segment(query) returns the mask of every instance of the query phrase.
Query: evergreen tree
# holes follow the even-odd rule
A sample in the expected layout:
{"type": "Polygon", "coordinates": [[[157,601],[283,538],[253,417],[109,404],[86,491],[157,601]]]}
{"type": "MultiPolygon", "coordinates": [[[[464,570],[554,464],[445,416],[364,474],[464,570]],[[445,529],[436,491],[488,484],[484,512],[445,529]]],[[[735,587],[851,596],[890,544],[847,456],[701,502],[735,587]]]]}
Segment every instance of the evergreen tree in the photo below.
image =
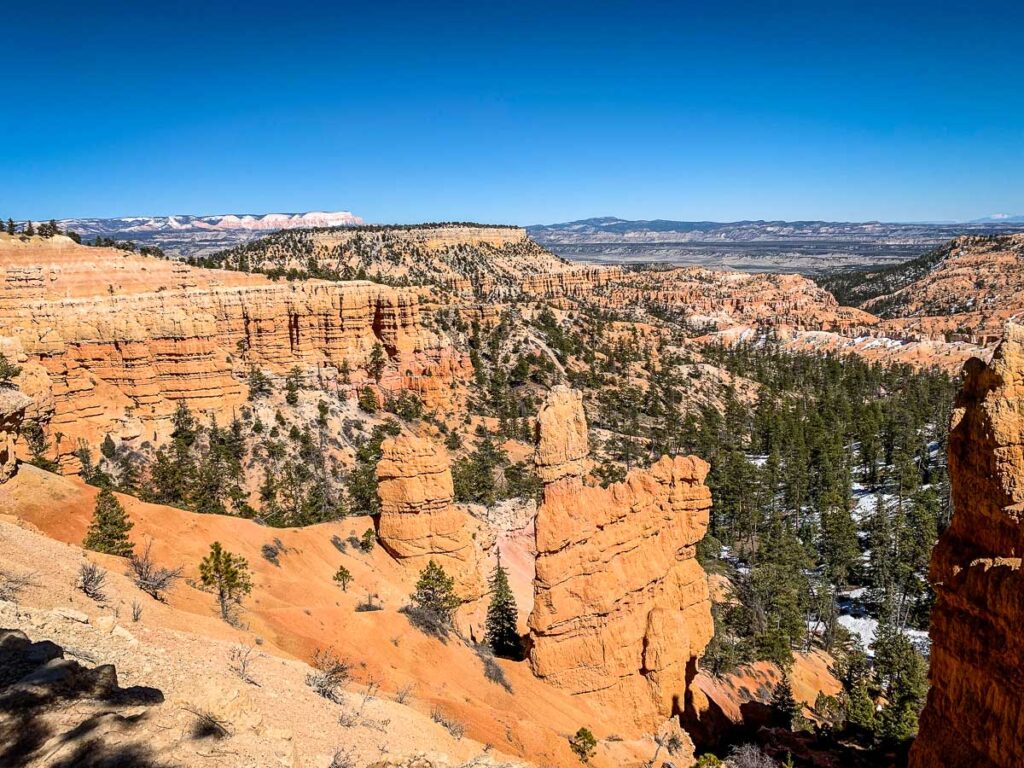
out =
{"type": "Polygon", "coordinates": [[[347,587],[352,579],[352,574],[346,567],[342,565],[338,569],[333,578],[335,582],[336,582],[342,587],[343,591],[347,591],[347,587]]]}
{"type": "Polygon", "coordinates": [[[517,656],[520,652],[520,639],[517,628],[518,610],[508,579],[507,571],[501,564],[499,549],[497,563],[489,580],[491,595],[486,618],[486,640],[496,654],[502,656],[517,656]]]}
{"type": "Polygon", "coordinates": [[[251,401],[259,399],[268,395],[272,392],[272,387],[269,378],[258,368],[254,366],[250,368],[247,381],[249,390],[248,399],[251,401]]]}
{"type": "Polygon", "coordinates": [[[383,346],[379,343],[375,343],[371,351],[367,365],[367,370],[371,377],[378,383],[380,382],[387,363],[387,358],[383,346]]]}
{"type": "Polygon", "coordinates": [[[93,518],[83,544],[84,548],[103,553],[125,557],[133,555],[133,546],[128,537],[128,532],[133,526],[120,502],[108,488],[104,488],[97,494],[93,518]]]}
{"type": "Polygon", "coordinates": [[[416,608],[432,617],[441,625],[445,627],[451,627],[455,609],[462,603],[454,591],[454,579],[448,575],[432,558],[421,572],[411,599],[416,608]]]}
{"type": "Polygon", "coordinates": [[[116,446],[109,433],[107,433],[104,438],[101,444],[101,453],[106,459],[111,460],[115,457],[116,451],[116,446]]]}
{"type": "Polygon", "coordinates": [[[875,652],[875,669],[887,702],[878,717],[877,731],[880,737],[891,742],[901,742],[911,738],[917,733],[918,715],[923,705],[928,686],[926,664],[907,636],[884,620],[878,626],[877,637],[873,645],[875,652]]]}
{"type": "Polygon", "coordinates": [[[28,220],[25,226],[23,231],[26,236],[30,237],[34,236],[36,233],[32,220],[28,220]]]}
{"type": "Polygon", "coordinates": [[[249,593],[252,587],[248,564],[245,558],[233,554],[223,549],[219,542],[214,542],[211,546],[209,554],[202,560],[199,567],[202,584],[216,591],[221,615],[226,621],[229,617],[230,609],[232,605],[240,602],[243,596],[249,593]]]}
{"type": "Polygon", "coordinates": [[[789,674],[784,672],[781,678],[774,688],[772,699],[772,705],[779,723],[786,728],[791,728],[796,717],[801,714],[801,707],[796,701],[793,693],[789,674]]]}
{"type": "Polygon", "coordinates": [[[16,231],[15,224],[12,218],[8,218],[6,228],[7,234],[11,236],[15,235],[16,231]]]}
{"type": "Polygon", "coordinates": [[[298,366],[294,366],[286,376],[285,387],[286,392],[285,399],[288,405],[294,406],[298,404],[298,393],[302,380],[302,374],[301,370],[298,366]]]}
{"type": "Polygon", "coordinates": [[[21,367],[12,364],[4,354],[0,351],[0,389],[5,388],[14,388],[13,379],[21,373],[21,367]]]}

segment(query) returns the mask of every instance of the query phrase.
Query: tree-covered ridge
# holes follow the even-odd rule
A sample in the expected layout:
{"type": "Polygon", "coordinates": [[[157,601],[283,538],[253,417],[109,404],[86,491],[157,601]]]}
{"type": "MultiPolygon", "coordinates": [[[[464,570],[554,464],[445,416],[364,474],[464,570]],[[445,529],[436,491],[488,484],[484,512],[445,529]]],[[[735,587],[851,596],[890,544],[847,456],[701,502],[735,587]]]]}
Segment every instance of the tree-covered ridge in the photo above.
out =
{"type": "Polygon", "coordinates": [[[914,259],[882,269],[871,269],[836,272],[822,276],[816,280],[821,286],[833,294],[840,304],[848,306],[858,306],[882,317],[888,318],[900,316],[901,300],[899,292],[925,277],[965,245],[973,248],[993,250],[1005,247],[1010,241],[1010,235],[979,235],[960,238],[928,252],[914,259]]]}
{"type": "MultiPolygon", "coordinates": [[[[367,279],[398,286],[436,286],[461,289],[464,283],[480,295],[517,295],[523,276],[562,269],[566,262],[525,237],[520,230],[510,230],[514,236],[490,243],[469,236],[465,242],[457,242],[427,244],[431,230],[456,230],[477,225],[445,224],[425,227],[397,226],[286,230],[191,262],[201,266],[261,272],[273,278],[346,280],[367,279]]],[[[491,226],[479,229],[497,231],[510,228],[491,226]]]]}

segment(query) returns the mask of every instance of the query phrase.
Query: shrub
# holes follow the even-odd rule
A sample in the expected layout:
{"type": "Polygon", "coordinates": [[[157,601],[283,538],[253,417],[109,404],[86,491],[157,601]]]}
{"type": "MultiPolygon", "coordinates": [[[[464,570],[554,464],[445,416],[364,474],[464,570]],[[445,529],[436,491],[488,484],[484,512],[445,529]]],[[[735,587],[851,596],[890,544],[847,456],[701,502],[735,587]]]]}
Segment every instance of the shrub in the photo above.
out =
{"type": "Polygon", "coordinates": [[[314,654],[312,662],[314,670],[306,675],[306,684],[312,688],[317,694],[331,701],[338,702],[341,697],[341,689],[349,681],[350,665],[342,661],[331,651],[327,649],[318,649],[314,654]]]}
{"type": "Polygon", "coordinates": [[[168,568],[157,566],[153,561],[151,555],[152,540],[147,545],[141,556],[132,554],[129,559],[129,566],[127,575],[132,579],[136,586],[157,600],[163,601],[163,593],[170,590],[182,574],[182,567],[168,568]]]}
{"type": "Polygon", "coordinates": [[[15,573],[11,571],[0,569],[0,600],[16,602],[24,589],[30,586],[36,586],[35,573],[15,573]]]}
{"type": "Polygon", "coordinates": [[[251,668],[254,663],[260,656],[255,646],[236,645],[230,649],[228,665],[230,670],[236,674],[240,679],[247,683],[255,685],[256,683],[251,674],[251,668]]]}
{"type": "Polygon", "coordinates": [[[365,553],[369,553],[373,548],[376,542],[376,534],[374,528],[368,528],[363,534],[359,543],[359,548],[365,553]]]}
{"type": "Polygon", "coordinates": [[[12,364],[4,354],[0,352],[0,388],[14,388],[13,379],[21,373],[21,367],[12,364]]]}
{"type": "Polygon", "coordinates": [[[225,722],[221,720],[209,711],[198,709],[188,709],[194,717],[191,729],[191,735],[193,739],[213,738],[219,740],[229,737],[230,733],[225,722]]]}
{"type": "Polygon", "coordinates": [[[450,715],[447,714],[436,705],[431,712],[431,717],[433,721],[441,725],[457,740],[461,740],[465,733],[465,725],[450,715]]]}
{"type": "Polygon", "coordinates": [[[103,590],[105,583],[106,573],[99,566],[92,562],[86,561],[81,564],[77,581],[78,588],[88,597],[97,601],[101,601],[106,597],[103,590]]]}

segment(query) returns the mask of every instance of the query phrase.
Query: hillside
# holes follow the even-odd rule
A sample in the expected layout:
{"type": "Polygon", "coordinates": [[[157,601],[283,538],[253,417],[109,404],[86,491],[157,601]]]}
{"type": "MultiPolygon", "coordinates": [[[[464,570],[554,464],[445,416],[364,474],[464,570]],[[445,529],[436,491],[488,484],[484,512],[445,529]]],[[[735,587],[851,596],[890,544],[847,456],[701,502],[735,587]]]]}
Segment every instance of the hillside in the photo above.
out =
{"type": "Polygon", "coordinates": [[[954,337],[984,342],[998,337],[1005,320],[1024,309],[1024,234],[961,237],[917,259],[886,270],[837,275],[822,280],[822,285],[833,292],[841,303],[854,304],[889,321],[883,327],[929,336],[933,338],[954,337]]]}
{"type": "MultiPolygon", "coordinates": [[[[595,734],[595,767],[641,766],[665,744],[658,760],[686,766],[695,751],[726,755],[737,742],[759,739],[774,757],[816,749],[806,737],[773,728],[772,700],[788,668],[801,717],[838,724],[834,697],[852,693],[826,670],[875,638],[884,598],[902,604],[901,624],[920,642],[930,605],[921,588],[926,550],[905,540],[911,530],[928,545],[944,513],[943,445],[951,370],[977,347],[888,339],[871,313],[845,307],[804,276],[687,270],[570,268],[547,253],[556,270],[502,276],[502,285],[450,287],[452,263],[441,261],[437,281],[416,288],[294,274],[290,280],[74,243],[65,237],[0,236],[1,390],[0,503],[23,522],[73,547],[82,546],[103,487],[117,492],[136,547],[152,539],[156,562],[186,569],[168,601],[175,628],[222,640],[215,599],[202,585],[198,563],[215,540],[247,559],[254,587],[231,618],[248,640],[306,664],[326,645],[351,662],[352,685],[395,693],[413,683],[415,711],[465,728],[465,738],[534,765],[575,766],[570,740],[583,727],[595,734]],[[494,647],[485,622],[499,552],[516,605],[503,646],[494,647]],[[451,580],[442,613],[420,614],[411,596],[434,568],[451,580]],[[902,563],[899,580],[882,581],[874,575],[889,556],[902,563]]],[[[546,254],[515,228],[451,226],[378,229],[377,262],[426,268],[457,248],[482,254],[512,246],[546,254]]],[[[300,760],[317,762],[327,744],[295,735],[300,760]]],[[[883,754],[851,748],[846,765],[885,765],[883,754]]],[[[242,751],[259,731],[226,717],[242,751]]],[[[175,696],[173,679],[130,679],[175,696]]],[[[65,597],[44,592],[36,608],[53,611],[65,597]]],[[[868,671],[858,690],[880,691],[880,679],[868,671]]],[[[83,643],[57,629],[45,630],[72,649],[83,643]]],[[[30,639],[48,639],[34,623],[17,624],[30,639]]],[[[398,733],[416,716],[394,710],[398,733]]]]}
{"type": "Polygon", "coordinates": [[[481,295],[510,295],[517,292],[521,281],[530,276],[566,270],[569,264],[530,240],[522,228],[449,223],[407,226],[380,226],[284,231],[211,256],[202,263],[276,275],[325,277],[337,279],[368,277],[380,282],[403,285],[437,285],[458,290],[471,289],[481,295]]]}

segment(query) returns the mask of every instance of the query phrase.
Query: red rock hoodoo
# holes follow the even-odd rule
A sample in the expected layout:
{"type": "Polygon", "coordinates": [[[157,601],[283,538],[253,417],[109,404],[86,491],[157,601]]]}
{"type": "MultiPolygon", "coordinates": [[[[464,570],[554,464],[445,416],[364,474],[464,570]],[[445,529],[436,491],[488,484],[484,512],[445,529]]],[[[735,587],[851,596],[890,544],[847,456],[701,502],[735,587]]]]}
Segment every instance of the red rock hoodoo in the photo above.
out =
{"type": "Polygon", "coordinates": [[[625,733],[651,732],[665,718],[687,707],[698,659],[713,633],[707,577],[695,558],[695,546],[706,531],[712,496],[703,482],[709,468],[699,457],[664,457],[647,470],[634,470],[625,481],[605,489],[584,485],[588,449],[586,425],[580,393],[558,385],[550,393],[538,417],[537,467],[545,483],[544,499],[536,520],[537,555],[534,608],[529,620],[532,642],[530,661],[535,674],[550,683],[622,714],[625,733]]]}
{"type": "Polygon", "coordinates": [[[377,533],[383,547],[400,562],[418,571],[433,559],[455,578],[457,592],[463,600],[478,599],[483,593],[481,557],[474,538],[477,522],[461,508],[453,504],[454,491],[449,459],[443,447],[427,439],[409,435],[401,435],[382,442],[382,457],[377,466],[378,490],[381,508],[377,533]]]}
{"type": "Polygon", "coordinates": [[[931,630],[931,687],[909,763],[914,768],[937,768],[941,766],[1014,767],[1024,765],[1024,704],[1024,638],[1018,625],[1024,616],[1024,574],[1020,571],[1024,549],[1024,326],[1010,323],[989,365],[975,358],[965,366],[966,380],[954,408],[949,441],[949,469],[955,514],[933,553],[930,574],[936,593],[931,630]]]}

